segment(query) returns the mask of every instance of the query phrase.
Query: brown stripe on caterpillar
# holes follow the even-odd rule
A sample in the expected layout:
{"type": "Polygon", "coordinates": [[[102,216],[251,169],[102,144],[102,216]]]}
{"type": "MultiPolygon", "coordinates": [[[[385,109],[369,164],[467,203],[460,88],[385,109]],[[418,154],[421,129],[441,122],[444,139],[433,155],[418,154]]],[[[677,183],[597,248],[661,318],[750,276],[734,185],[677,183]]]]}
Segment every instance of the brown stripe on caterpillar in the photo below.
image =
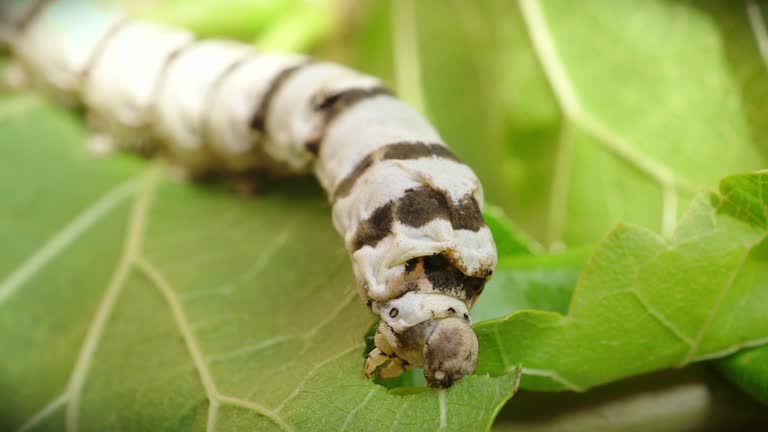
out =
{"type": "Polygon", "coordinates": [[[436,157],[461,162],[459,158],[454,154],[444,145],[437,143],[409,142],[398,142],[383,146],[364,157],[337,185],[333,193],[332,202],[348,196],[358,179],[376,162],[383,160],[403,160],[416,159],[428,157],[436,157]]]}
{"type": "Polygon", "coordinates": [[[431,284],[434,291],[442,292],[453,295],[460,294],[465,300],[473,302],[481,293],[488,278],[483,278],[468,276],[458,270],[446,256],[442,254],[434,254],[436,255],[415,258],[423,262],[423,270],[425,275],[431,284]]]}
{"type": "Polygon", "coordinates": [[[161,68],[156,81],[152,89],[150,98],[149,109],[152,113],[152,117],[156,119],[157,105],[157,100],[161,92],[161,90],[167,78],[168,72],[173,62],[183,54],[185,50],[195,47],[197,41],[191,39],[187,44],[176,49],[167,56],[161,68]]]}
{"type": "MultiPolygon", "coordinates": [[[[485,274],[469,276],[460,271],[446,254],[441,253],[433,255],[416,257],[405,262],[402,278],[396,281],[398,297],[406,292],[411,291],[423,293],[440,293],[463,299],[471,304],[475,301],[482,291],[490,274],[485,274]],[[428,281],[428,285],[423,284],[424,279],[428,281]]],[[[467,319],[469,315],[460,317],[467,319]]]]}
{"type": "Polygon", "coordinates": [[[272,101],[276,93],[289,78],[301,69],[311,64],[313,60],[308,60],[299,64],[293,65],[284,69],[274,77],[253,115],[250,123],[250,127],[257,132],[266,133],[266,118],[272,101]]]}
{"type": "Polygon", "coordinates": [[[354,250],[357,250],[367,245],[374,246],[391,233],[393,221],[394,223],[393,211],[394,201],[389,201],[388,203],[376,209],[369,218],[361,222],[356,231],[353,243],[354,250]]]}
{"type": "Polygon", "coordinates": [[[110,28],[98,42],[93,51],[88,59],[84,68],[81,72],[79,79],[79,90],[82,94],[84,90],[91,71],[94,66],[99,60],[108,47],[110,42],[124,27],[132,21],[123,16],[110,27],[110,28]]]}
{"type": "MultiPolygon", "coordinates": [[[[205,106],[209,108],[213,105],[212,100],[216,94],[219,88],[227,77],[234,73],[241,67],[249,62],[253,57],[253,53],[247,53],[241,58],[231,64],[219,74],[213,82],[206,94],[205,99],[205,106]]],[[[212,147],[211,143],[213,140],[211,129],[211,109],[205,109],[201,122],[202,124],[201,128],[203,136],[201,141],[203,149],[208,156],[212,159],[212,164],[220,165],[221,158],[217,156],[217,151],[212,147]]]]}
{"type": "Polygon", "coordinates": [[[305,144],[307,150],[317,156],[320,146],[328,128],[335,118],[343,112],[363,100],[382,95],[392,96],[393,94],[389,89],[383,86],[375,86],[364,88],[350,88],[340,91],[327,94],[322,94],[316,95],[313,101],[311,102],[314,110],[322,113],[322,119],[320,125],[312,133],[310,137],[305,144]]]}
{"type": "Polygon", "coordinates": [[[462,229],[476,232],[485,225],[479,206],[474,196],[470,193],[460,198],[457,204],[453,204],[449,196],[444,192],[429,186],[421,186],[409,190],[398,200],[397,211],[397,220],[406,225],[418,228],[438,218],[450,221],[454,230],[462,229]]]}
{"type": "Polygon", "coordinates": [[[475,198],[471,193],[461,198],[457,204],[453,204],[445,192],[426,185],[408,189],[401,197],[390,201],[375,210],[368,219],[361,222],[357,229],[353,242],[354,251],[364,246],[374,247],[391,232],[392,226],[395,220],[412,227],[419,228],[436,219],[441,219],[449,221],[454,229],[462,229],[476,232],[486,226],[477,202],[475,198]]]}

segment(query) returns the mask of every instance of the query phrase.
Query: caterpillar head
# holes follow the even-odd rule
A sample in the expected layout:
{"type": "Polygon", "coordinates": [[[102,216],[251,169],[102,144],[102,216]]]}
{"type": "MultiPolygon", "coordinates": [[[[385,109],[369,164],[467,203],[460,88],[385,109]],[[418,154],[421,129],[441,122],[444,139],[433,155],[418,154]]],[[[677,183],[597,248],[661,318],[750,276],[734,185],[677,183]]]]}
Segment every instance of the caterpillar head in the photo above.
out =
{"type": "Polygon", "coordinates": [[[462,378],[474,371],[477,359],[478,349],[477,337],[472,329],[466,305],[457,299],[443,295],[409,293],[399,299],[390,302],[379,310],[382,318],[374,339],[376,347],[369,355],[366,364],[366,376],[378,374],[385,378],[394,377],[413,367],[423,367],[428,386],[441,388],[449,387],[462,378]]]}
{"type": "Polygon", "coordinates": [[[429,386],[442,388],[449,387],[455,382],[472,373],[475,369],[478,353],[478,343],[476,335],[467,321],[457,318],[444,318],[436,322],[433,330],[423,347],[424,365],[424,376],[429,386]]]}

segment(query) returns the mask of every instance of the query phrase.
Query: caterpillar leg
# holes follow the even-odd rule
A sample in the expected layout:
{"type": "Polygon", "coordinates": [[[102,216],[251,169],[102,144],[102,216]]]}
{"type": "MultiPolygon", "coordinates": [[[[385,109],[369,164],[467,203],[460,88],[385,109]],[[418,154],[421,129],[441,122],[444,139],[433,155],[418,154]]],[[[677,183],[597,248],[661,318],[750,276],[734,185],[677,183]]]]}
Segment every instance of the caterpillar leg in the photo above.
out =
{"type": "MultiPolygon", "coordinates": [[[[449,387],[457,381],[473,372],[477,361],[478,344],[476,335],[472,329],[467,315],[453,307],[448,312],[449,316],[437,317],[403,328],[399,332],[384,318],[409,314],[406,304],[398,304],[400,309],[385,308],[374,338],[376,348],[369,353],[364,371],[367,377],[378,375],[384,378],[396,377],[413,367],[423,367],[426,381],[429,386],[439,388],[449,387]]],[[[413,311],[422,311],[418,307],[413,311]]],[[[434,317],[436,312],[430,311],[434,317]]]]}
{"type": "Polygon", "coordinates": [[[365,367],[365,373],[366,379],[377,375],[383,378],[393,378],[398,376],[409,369],[410,369],[410,365],[402,359],[393,354],[390,355],[386,354],[378,348],[374,348],[368,355],[365,367]]]}
{"type": "Polygon", "coordinates": [[[382,322],[377,329],[374,339],[376,347],[368,354],[364,371],[367,378],[378,375],[383,378],[393,378],[412,368],[411,364],[398,356],[388,340],[386,333],[387,327],[382,322]],[[381,326],[385,326],[383,330],[381,326]]]}

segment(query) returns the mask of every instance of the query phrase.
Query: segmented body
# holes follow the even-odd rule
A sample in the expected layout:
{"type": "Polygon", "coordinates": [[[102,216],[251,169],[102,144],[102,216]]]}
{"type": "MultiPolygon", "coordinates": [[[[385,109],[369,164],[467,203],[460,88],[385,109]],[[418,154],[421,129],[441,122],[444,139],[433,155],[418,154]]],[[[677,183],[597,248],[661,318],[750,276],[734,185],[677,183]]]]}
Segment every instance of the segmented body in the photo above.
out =
{"type": "MultiPolygon", "coordinates": [[[[220,40],[198,41],[186,30],[128,19],[82,1],[4,2],[4,37],[28,81],[65,102],[83,104],[92,133],[91,147],[160,153],[190,176],[212,173],[245,175],[259,169],[287,175],[314,172],[332,204],[334,225],[344,239],[363,299],[383,319],[376,338],[377,350],[368,361],[367,374],[389,367],[389,375],[427,363],[429,355],[405,348],[410,343],[425,344],[435,325],[418,335],[404,336],[417,325],[453,317],[469,323],[468,311],[496,265],[496,249],[490,232],[482,218],[483,190],[475,174],[448,149],[435,129],[418,113],[390,93],[379,80],[332,63],[315,61],[300,55],[261,54],[244,44],[220,40]]],[[[448,386],[455,378],[440,380],[441,373],[430,384],[448,386]]],[[[473,369],[475,357],[465,359],[473,369]]]]}

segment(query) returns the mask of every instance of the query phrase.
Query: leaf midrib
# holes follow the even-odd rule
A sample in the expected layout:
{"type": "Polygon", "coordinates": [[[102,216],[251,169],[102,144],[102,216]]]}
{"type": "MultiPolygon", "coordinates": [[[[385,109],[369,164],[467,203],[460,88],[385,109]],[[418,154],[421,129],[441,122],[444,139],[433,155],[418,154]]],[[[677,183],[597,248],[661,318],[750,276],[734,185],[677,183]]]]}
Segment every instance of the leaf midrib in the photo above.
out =
{"type": "Polygon", "coordinates": [[[676,210],[680,192],[692,192],[698,189],[695,182],[680,177],[664,164],[638,151],[628,142],[591,116],[583,107],[575,91],[564,64],[560,60],[555,43],[543,12],[537,0],[519,0],[518,4],[527,29],[533,51],[548,81],[563,117],[557,151],[553,182],[553,191],[550,196],[549,229],[548,240],[551,244],[559,244],[562,240],[562,229],[564,225],[566,202],[568,197],[570,169],[564,169],[569,165],[573,134],[570,125],[577,126],[590,135],[605,150],[611,153],[659,185],[662,196],[661,227],[662,234],[667,237],[673,232],[676,224],[676,210]]]}

